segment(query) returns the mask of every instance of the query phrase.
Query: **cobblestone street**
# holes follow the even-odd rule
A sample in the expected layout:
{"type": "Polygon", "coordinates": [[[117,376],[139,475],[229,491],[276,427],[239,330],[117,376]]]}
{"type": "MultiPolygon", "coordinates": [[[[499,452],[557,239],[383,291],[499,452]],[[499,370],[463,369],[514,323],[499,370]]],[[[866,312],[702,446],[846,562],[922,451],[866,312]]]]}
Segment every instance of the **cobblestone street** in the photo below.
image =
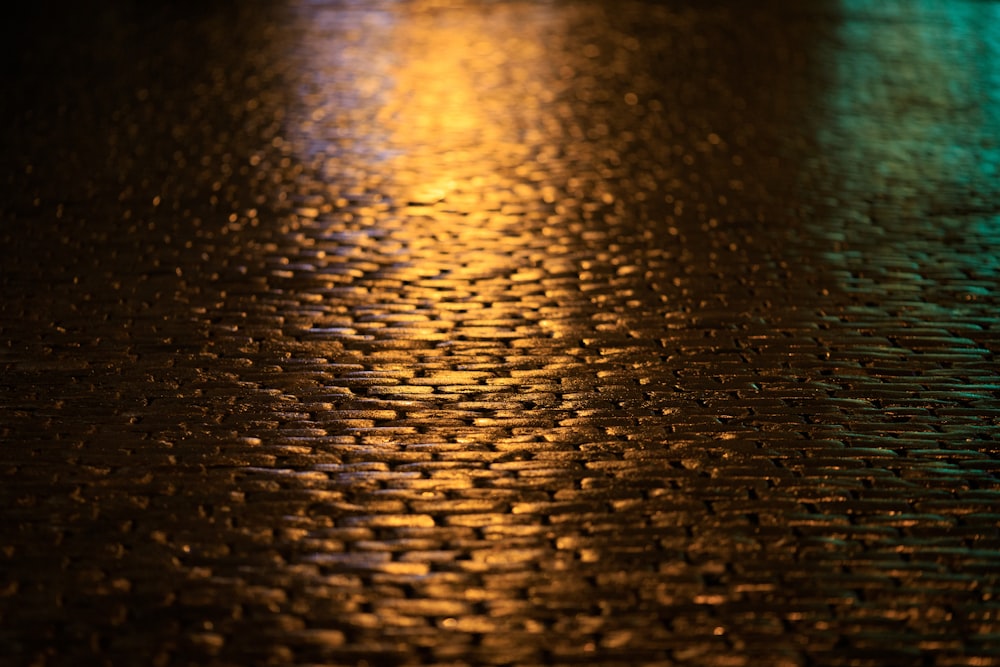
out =
{"type": "Polygon", "coordinates": [[[0,666],[587,665],[948,667],[1000,664],[1000,111],[1000,3],[992,0],[640,1],[304,0],[143,3],[115,0],[88,8],[55,1],[15,11],[4,30],[4,89],[0,110],[0,666]]]}

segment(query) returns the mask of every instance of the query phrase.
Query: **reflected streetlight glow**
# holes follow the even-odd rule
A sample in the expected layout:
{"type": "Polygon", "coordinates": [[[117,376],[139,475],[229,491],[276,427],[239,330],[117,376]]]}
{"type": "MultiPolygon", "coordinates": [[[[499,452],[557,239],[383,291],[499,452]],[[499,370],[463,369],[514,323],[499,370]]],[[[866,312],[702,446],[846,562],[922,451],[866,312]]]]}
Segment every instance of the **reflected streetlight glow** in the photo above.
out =
{"type": "MultiPolygon", "coordinates": [[[[825,232],[834,242],[830,261],[847,269],[847,291],[863,291],[869,266],[898,265],[901,269],[877,278],[881,286],[902,294],[928,291],[922,277],[928,269],[944,265],[977,275],[1000,273],[997,258],[981,250],[990,247],[998,235],[993,194],[1000,174],[1000,147],[995,130],[1000,120],[1000,84],[1000,69],[1000,45],[995,32],[1000,10],[995,3],[957,2],[870,3],[859,0],[843,0],[845,15],[857,17],[840,25],[837,33],[844,46],[832,58],[834,81],[826,97],[828,115],[818,132],[821,153],[845,182],[839,197],[852,203],[866,202],[871,238],[844,239],[838,227],[825,232]],[[941,253],[926,254],[929,239],[941,253]]],[[[910,314],[917,319],[940,309],[935,303],[952,303],[955,310],[979,299],[975,292],[957,293],[945,292],[921,306],[929,312],[910,314]]]]}
{"type": "Polygon", "coordinates": [[[544,316],[544,287],[511,296],[498,278],[515,275],[521,284],[575,270],[565,240],[551,227],[559,193],[551,186],[566,166],[551,160],[549,147],[558,144],[563,127],[542,116],[542,105],[550,103],[564,84],[545,47],[559,38],[561,27],[545,6],[499,6],[485,11],[443,10],[417,3],[385,9],[339,11],[322,7],[302,7],[303,38],[298,51],[311,82],[300,89],[299,104],[289,121],[295,149],[303,162],[323,165],[328,190],[317,195],[328,202],[328,211],[309,222],[309,234],[325,253],[316,265],[318,279],[335,259],[340,274],[345,253],[356,258],[348,272],[355,286],[366,286],[370,280],[396,282],[393,307],[449,327],[465,328],[464,334],[480,340],[505,340],[515,335],[549,335],[560,318],[544,316]],[[366,238],[383,242],[356,245],[366,238]],[[354,248],[343,245],[348,233],[354,248]]]}

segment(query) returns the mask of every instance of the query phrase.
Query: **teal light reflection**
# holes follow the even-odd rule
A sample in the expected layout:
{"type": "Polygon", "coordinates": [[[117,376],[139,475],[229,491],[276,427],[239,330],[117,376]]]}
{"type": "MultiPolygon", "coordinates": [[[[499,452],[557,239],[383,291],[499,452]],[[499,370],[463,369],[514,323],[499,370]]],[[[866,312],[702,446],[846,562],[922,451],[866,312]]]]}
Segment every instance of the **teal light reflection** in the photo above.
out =
{"type": "Polygon", "coordinates": [[[828,259],[851,277],[843,287],[863,294],[865,281],[873,281],[917,311],[915,317],[972,309],[978,312],[995,295],[1000,253],[1000,90],[1000,4],[966,1],[875,2],[870,0],[842,0],[844,21],[838,26],[837,45],[830,56],[832,85],[824,102],[824,122],[817,132],[821,159],[837,181],[829,217],[842,219],[842,225],[829,225],[822,233],[831,241],[828,259]],[[950,276],[965,276],[967,280],[951,280],[950,276]],[[876,274],[872,267],[889,267],[876,274]]]}
{"type": "Polygon", "coordinates": [[[844,14],[853,18],[843,21],[838,36],[842,46],[836,54],[833,89],[828,100],[831,121],[821,133],[821,140],[846,158],[843,164],[868,164],[870,169],[855,173],[854,186],[872,191],[884,191],[904,182],[912,188],[914,179],[927,179],[935,185],[973,188],[995,183],[1000,173],[1000,26],[1000,4],[976,2],[873,2],[869,0],[843,0],[844,14]]]}

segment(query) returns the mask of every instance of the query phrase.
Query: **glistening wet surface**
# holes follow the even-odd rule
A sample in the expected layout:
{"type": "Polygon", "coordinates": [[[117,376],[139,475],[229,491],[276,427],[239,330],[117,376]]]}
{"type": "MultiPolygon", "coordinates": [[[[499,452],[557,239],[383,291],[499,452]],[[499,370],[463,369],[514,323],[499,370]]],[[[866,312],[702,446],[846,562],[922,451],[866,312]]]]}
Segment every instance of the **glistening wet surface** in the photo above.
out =
{"type": "Polygon", "coordinates": [[[1000,46],[997,2],[420,2],[286,1],[147,7],[122,1],[99,9],[23,10],[4,39],[10,73],[1,102],[0,300],[0,656],[10,665],[1000,665],[1000,400],[1000,46]]]}

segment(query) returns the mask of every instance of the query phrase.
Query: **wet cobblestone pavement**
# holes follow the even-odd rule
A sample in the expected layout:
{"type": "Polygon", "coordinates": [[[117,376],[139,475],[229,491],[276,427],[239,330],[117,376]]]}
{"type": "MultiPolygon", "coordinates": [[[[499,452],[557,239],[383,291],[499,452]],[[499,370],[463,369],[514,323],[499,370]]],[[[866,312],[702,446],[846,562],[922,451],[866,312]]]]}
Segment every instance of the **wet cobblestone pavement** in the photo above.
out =
{"type": "Polygon", "coordinates": [[[7,665],[1000,665],[1000,309],[1000,4],[994,2],[626,3],[289,2],[150,7],[121,1],[95,12],[26,10],[7,29],[0,214],[0,508],[0,663],[7,665]]]}

